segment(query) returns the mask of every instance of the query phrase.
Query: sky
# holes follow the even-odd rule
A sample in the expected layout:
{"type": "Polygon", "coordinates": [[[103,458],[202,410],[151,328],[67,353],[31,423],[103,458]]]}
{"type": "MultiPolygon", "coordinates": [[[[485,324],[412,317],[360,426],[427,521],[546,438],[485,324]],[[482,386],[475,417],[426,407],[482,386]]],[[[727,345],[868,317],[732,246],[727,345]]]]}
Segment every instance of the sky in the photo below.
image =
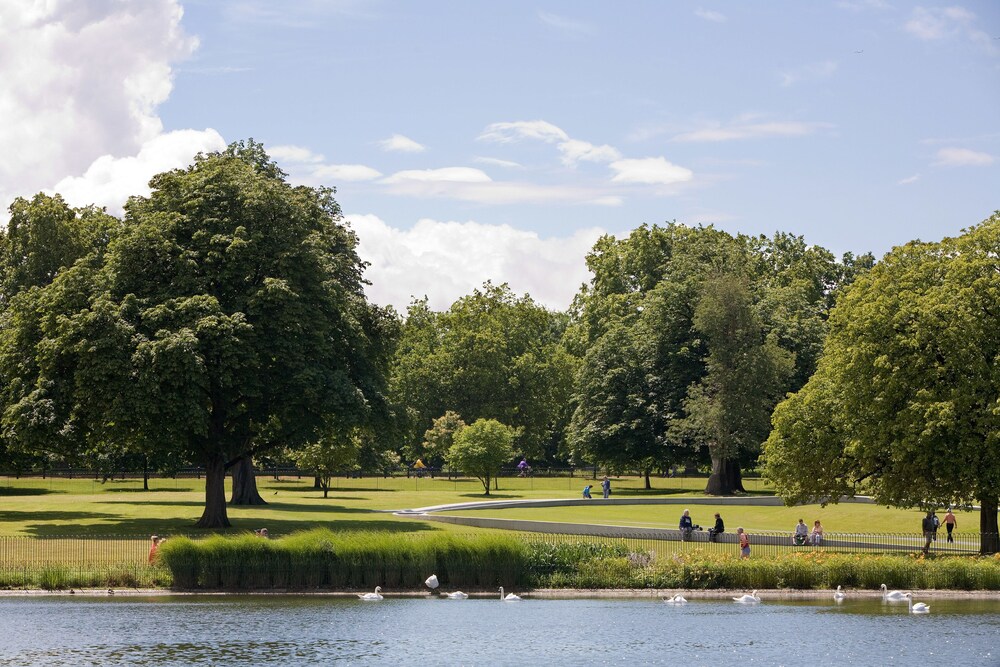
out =
{"type": "Polygon", "coordinates": [[[261,142],[294,183],[334,186],[347,221],[357,233],[372,301],[404,310],[413,297],[425,297],[440,310],[490,279],[556,310],[566,308],[588,276],[584,256],[603,233],[622,238],[639,225],[674,221],[750,234],[793,233],[837,253],[884,252],[913,239],[932,241],[957,234],[1000,209],[1000,2],[984,0],[939,4],[890,0],[774,1],[505,2],[348,0],[0,0],[0,220],[14,197],[57,191],[74,205],[96,204],[119,216],[127,196],[148,194],[148,179],[157,172],[187,166],[195,154],[251,137],[261,142]]]}

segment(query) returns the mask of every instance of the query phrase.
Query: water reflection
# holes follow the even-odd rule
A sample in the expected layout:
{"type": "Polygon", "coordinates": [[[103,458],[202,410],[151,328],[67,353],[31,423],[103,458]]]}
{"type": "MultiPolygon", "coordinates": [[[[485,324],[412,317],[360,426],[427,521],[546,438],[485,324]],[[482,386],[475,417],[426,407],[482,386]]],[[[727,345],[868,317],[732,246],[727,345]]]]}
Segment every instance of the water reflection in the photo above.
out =
{"type": "Polygon", "coordinates": [[[752,606],[698,599],[692,594],[688,605],[674,606],[655,600],[528,600],[515,604],[489,600],[388,599],[379,603],[317,597],[202,597],[131,599],[0,598],[0,665],[316,665],[334,662],[406,665],[446,664],[545,665],[613,664],[758,665],[805,663],[813,665],[874,665],[918,661],[924,665],[999,666],[1000,600],[929,599],[933,612],[925,617],[909,614],[905,603],[890,604],[874,599],[768,601],[752,606]]]}

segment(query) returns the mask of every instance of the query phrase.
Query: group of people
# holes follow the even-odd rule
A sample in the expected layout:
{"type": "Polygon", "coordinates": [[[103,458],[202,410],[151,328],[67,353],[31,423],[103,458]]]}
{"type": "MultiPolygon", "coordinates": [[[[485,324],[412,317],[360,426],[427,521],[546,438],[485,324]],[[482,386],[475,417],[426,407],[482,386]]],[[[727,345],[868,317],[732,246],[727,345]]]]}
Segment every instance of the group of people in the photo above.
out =
{"type": "MultiPolygon", "coordinates": [[[[679,525],[679,529],[682,541],[690,541],[692,534],[695,530],[701,530],[701,526],[693,523],[693,520],[688,509],[684,509],[680,518],[679,525]]],[[[714,525],[707,532],[709,542],[718,542],[718,536],[725,532],[725,525],[720,513],[716,512],[714,515],[714,525]]],[[[750,546],[749,537],[742,526],[736,529],[741,558],[749,558],[750,554],[750,546]]]]}
{"type": "MultiPolygon", "coordinates": [[[[928,553],[931,543],[937,540],[937,532],[941,522],[934,510],[930,510],[922,520],[921,526],[925,539],[925,544],[923,550],[924,555],[928,553]]],[[[957,525],[957,520],[950,507],[949,507],[944,518],[944,522],[947,532],[947,542],[954,543],[953,532],[957,525]]]]}
{"type": "MultiPolygon", "coordinates": [[[[604,476],[601,485],[603,497],[606,499],[610,497],[611,493],[611,483],[608,476],[604,476]]],[[[583,488],[583,498],[588,499],[592,498],[591,488],[592,490],[593,485],[589,484],[583,488]]]]}
{"type": "Polygon", "coordinates": [[[811,531],[802,518],[800,518],[794,530],[792,538],[792,544],[798,546],[807,545],[818,546],[822,544],[824,537],[824,530],[820,520],[815,520],[811,531]]]}

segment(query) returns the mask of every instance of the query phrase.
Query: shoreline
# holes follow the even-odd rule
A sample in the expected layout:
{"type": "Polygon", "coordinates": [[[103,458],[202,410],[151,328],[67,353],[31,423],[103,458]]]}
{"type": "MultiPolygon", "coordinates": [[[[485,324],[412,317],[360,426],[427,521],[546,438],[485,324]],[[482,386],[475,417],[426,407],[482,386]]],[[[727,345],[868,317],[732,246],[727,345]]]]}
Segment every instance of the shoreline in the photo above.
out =
{"type": "MultiPolygon", "coordinates": [[[[154,597],[309,597],[356,598],[363,591],[308,591],[294,590],[214,591],[122,588],[118,589],[74,589],[66,590],[16,589],[0,590],[0,598],[34,597],[103,598],[122,597],[131,598],[154,597]]],[[[537,589],[517,592],[526,599],[657,599],[679,594],[691,600],[713,600],[726,599],[746,593],[748,589],[537,589]]],[[[911,589],[913,595],[933,599],[965,599],[1000,600],[1000,591],[969,591],[926,589],[911,589]]],[[[756,589],[761,599],[782,600],[812,600],[832,598],[834,590],[756,589]]],[[[382,595],[388,599],[444,599],[443,595],[432,592],[408,591],[393,592],[383,590],[382,595]]],[[[851,598],[876,599],[883,597],[880,590],[858,589],[842,589],[851,598]]],[[[495,599],[498,593],[494,591],[467,592],[470,599],[495,599]]]]}

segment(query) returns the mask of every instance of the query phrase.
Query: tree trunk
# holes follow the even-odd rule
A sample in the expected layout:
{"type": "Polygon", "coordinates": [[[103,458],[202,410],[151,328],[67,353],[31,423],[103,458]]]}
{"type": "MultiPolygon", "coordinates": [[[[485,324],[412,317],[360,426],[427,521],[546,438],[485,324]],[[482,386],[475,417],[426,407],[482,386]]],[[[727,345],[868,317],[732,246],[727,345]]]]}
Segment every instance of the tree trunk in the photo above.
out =
{"type": "Polygon", "coordinates": [[[998,534],[998,496],[988,496],[980,499],[981,508],[980,513],[981,555],[989,555],[1000,553],[1000,534],[998,534]]]}
{"type": "Polygon", "coordinates": [[[645,489],[647,490],[651,490],[650,473],[648,469],[644,471],[645,485],[645,489]]]}
{"type": "Polygon", "coordinates": [[[149,471],[148,458],[144,458],[143,463],[143,491],[149,491],[149,471]]]}
{"type": "Polygon", "coordinates": [[[316,490],[319,490],[323,488],[323,487],[320,476],[319,477],[318,475],[314,477],[314,487],[312,487],[316,490]]]}
{"type": "Polygon", "coordinates": [[[743,486],[740,468],[737,462],[727,458],[719,458],[712,455],[712,472],[709,478],[704,492],[709,495],[731,495],[738,491],[745,491],[743,486]]]}
{"type": "Polygon", "coordinates": [[[484,483],[485,491],[484,495],[486,496],[490,496],[490,484],[491,480],[490,476],[487,476],[484,483]]]}
{"type": "Polygon", "coordinates": [[[227,514],[225,495],[225,479],[226,473],[225,462],[220,456],[209,460],[206,466],[205,507],[202,517],[195,525],[200,528],[227,528],[231,526],[227,514]]]}
{"type": "Polygon", "coordinates": [[[256,483],[256,478],[251,458],[243,455],[232,467],[233,485],[230,504],[244,506],[267,505],[266,501],[259,494],[256,483]]]}

